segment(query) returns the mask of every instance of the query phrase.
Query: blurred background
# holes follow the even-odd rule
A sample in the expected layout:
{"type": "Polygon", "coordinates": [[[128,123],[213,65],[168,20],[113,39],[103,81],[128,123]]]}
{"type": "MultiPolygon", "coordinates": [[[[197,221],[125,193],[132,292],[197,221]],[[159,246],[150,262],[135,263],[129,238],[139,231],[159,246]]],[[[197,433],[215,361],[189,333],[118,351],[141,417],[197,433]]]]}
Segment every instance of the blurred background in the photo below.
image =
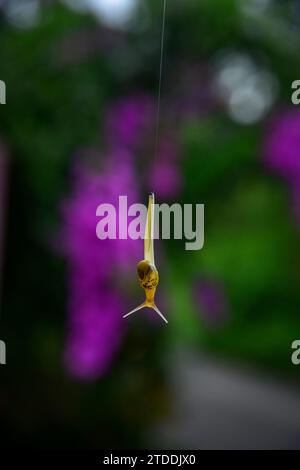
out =
{"type": "Polygon", "coordinates": [[[1,447],[58,448],[187,448],[300,448],[300,368],[291,363],[291,343],[300,337],[300,108],[291,104],[291,82],[300,78],[300,2],[296,0],[170,0],[167,7],[165,52],[158,159],[153,158],[163,0],[0,0],[0,77],[7,85],[7,104],[0,107],[0,230],[1,298],[0,337],[7,345],[7,365],[0,370],[1,447]],[[122,316],[142,301],[143,295],[136,278],[136,264],[143,256],[143,242],[96,239],[96,207],[103,202],[117,203],[119,195],[126,194],[130,201],[145,203],[148,191],[156,192],[157,202],[205,203],[205,245],[202,251],[185,251],[184,241],[160,241],[155,244],[160,280],[158,305],[169,320],[167,328],[152,312],[142,312],[124,322],[122,316]]]}

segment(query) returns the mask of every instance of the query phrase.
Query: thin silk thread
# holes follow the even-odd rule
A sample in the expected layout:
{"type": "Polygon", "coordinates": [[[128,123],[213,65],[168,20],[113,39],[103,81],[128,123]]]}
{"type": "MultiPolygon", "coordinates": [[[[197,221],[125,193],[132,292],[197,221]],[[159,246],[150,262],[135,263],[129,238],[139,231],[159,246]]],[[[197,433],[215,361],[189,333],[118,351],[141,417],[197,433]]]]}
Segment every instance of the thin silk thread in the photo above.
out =
{"type": "Polygon", "coordinates": [[[162,81],[163,69],[164,48],[165,40],[165,28],[166,10],[167,0],[164,0],[163,8],[162,23],[161,45],[160,48],[160,62],[159,73],[158,96],[157,102],[156,125],[155,147],[154,158],[156,160],[158,154],[159,138],[160,124],[161,102],[162,81]]]}

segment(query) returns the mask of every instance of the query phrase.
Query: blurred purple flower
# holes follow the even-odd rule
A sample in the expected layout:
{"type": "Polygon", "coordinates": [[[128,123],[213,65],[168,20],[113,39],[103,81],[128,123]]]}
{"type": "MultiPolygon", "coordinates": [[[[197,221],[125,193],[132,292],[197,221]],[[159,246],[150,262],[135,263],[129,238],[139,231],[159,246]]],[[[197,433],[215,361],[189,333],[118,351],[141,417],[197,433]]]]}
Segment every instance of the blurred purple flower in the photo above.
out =
{"type": "Polygon", "coordinates": [[[145,147],[145,140],[153,138],[153,128],[155,113],[154,102],[152,97],[144,93],[140,93],[124,98],[119,99],[110,109],[106,120],[106,127],[109,145],[113,148],[121,146],[134,151],[138,150],[142,147],[145,147]]]}
{"type": "Polygon", "coordinates": [[[169,198],[175,196],[180,191],[182,184],[182,178],[179,166],[177,160],[177,150],[174,141],[169,138],[164,137],[161,142],[158,150],[158,154],[149,176],[149,189],[157,194],[160,198],[169,198]]]}
{"type": "Polygon", "coordinates": [[[105,289],[100,283],[97,290],[91,287],[87,290],[78,291],[78,279],[75,279],[74,285],[70,284],[72,299],[72,308],[70,313],[69,328],[69,334],[64,356],[65,365],[69,373],[75,377],[88,380],[95,379],[103,374],[111,363],[114,356],[119,348],[123,332],[122,307],[124,304],[118,292],[110,289],[105,289]],[[88,297],[88,291],[92,298],[88,297]]]}
{"type": "Polygon", "coordinates": [[[266,165],[273,171],[285,178],[288,178],[291,182],[294,180],[300,180],[300,156],[299,152],[300,144],[300,110],[295,108],[284,111],[274,117],[270,123],[266,139],[265,140],[263,154],[266,165]]]}
{"type": "Polygon", "coordinates": [[[299,151],[300,145],[300,111],[296,108],[284,111],[274,117],[270,123],[267,136],[265,140],[263,152],[264,160],[267,166],[274,172],[289,182],[289,189],[291,193],[293,210],[294,215],[298,223],[300,223],[300,155],[299,151]]]}
{"type": "Polygon", "coordinates": [[[227,302],[223,287],[220,283],[214,280],[202,279],[204,280],[198,280],[195,285],[195,296],[196,302],[200,310],[203,319],[208,325],[213,326],[219,326],[225,321],[227,314],[227,302]]]}
{"type": "Polygon", "coordinates": [[[111,154],[107,160],[109,164],[98,174],[82,165],[77,164],[73,176],[73,191],[68,200],[63,203],[62,212],[64,222],[61,236],[64,254],[67,258],[70,272],[69,281],[69,315],[67,341],[65,356],[65,366],[70,373],[78,378],[93,379],[102,375],[110,365],[120,345],[124,324],[122,317],[124,306],[124,300],[118,282],[122,277],[123,273],[136,262],[140,255],[140,246],[134,240],[99,240],[96,235],[96,228],[98,220],[96,216],[96,209],[100,203],[110,203],[117,206],[119,195],[127,195],[129,204],[137,201],[138,197],[133,170],[125,159],[120,159],[124,152],[120,150],[111,154]]]}
{"type": "Polygon", "coordinates": [[[73,174],[74,178],[74,183],[72,196],[62,204],[62,213],[65,221],[64,230],[64,254],[74,263],[80,265],[81,269],[87,268],[89,272],[93,265],[106,280],[108,275],[114,273],[114,265],[118,262],[119,269],[127,268],[133,253],[136,253],[136,243],[131,240],[99,240],[96,236],[96,227],[98,220],[96,216],[96,209],[100,203],[110,203],[117,207],[119,201],[119,195],[128,195],[128,204],[135,203],[138,199],[136,180],[130,165],[126,162],[114,162],[112,153],[108,158],[112,162],[103,172],[98,174],[83,166],[78,166],[73,174]]]}

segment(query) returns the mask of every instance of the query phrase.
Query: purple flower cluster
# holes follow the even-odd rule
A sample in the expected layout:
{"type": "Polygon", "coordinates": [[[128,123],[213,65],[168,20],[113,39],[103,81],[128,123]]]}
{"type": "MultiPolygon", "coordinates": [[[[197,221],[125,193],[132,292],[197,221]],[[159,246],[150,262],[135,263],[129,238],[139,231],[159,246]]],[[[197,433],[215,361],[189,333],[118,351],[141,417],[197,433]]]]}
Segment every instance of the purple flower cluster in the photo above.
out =
{"type": "Polygon", "coordinates": [[[274,117],[270,124],[264,150],[265,161],[270,168],[281,176],[282,176],[290,180],[296,179],[300,179],[300,159],[299,155],[300,141],[300,111],[295,108],[281,113],[274,117]]]}
{"type": "Polygon", "coordinates": [[[300,111],[296,108],[284,111],[274,117],[270,123],[266,139],[264,145],[263,155],[265,164],[274,172],[285,179],[288,183],[291,191],[296,217],[300,222],[300,156],[299,152],[300,144],[300,111]]]}
{"type": "Polygon", "coordinates": [[[122,316],[124,312],[124,296],[117,282],[128,268],[135,264],[140,255],[140,246],[132,240],[99,240],[96,236],[96,228],[97,222],[96,209],[100,203],[110,203],[117,207],[119,194],[128,195],[128,202],[132,203],[138,201],[138,194],[133,173],[129,164],[120,161],[121,152],[110,156],[111,163],[99,174],[82,165],[77,165],[74,175],[74,182],[73,191],[69,199],[64,202],[62,210],[64,221],[62,237],[64,241],[64,253],[67,258],[69,267],[69,294],[70,292],[68,331],[65,355],[65,365],[67,369],[73,376],[84,379],[91,379],[101,376],[107,369],[119,348],[124,327],[122,316]]]}
{"type": "Polygon", "coordinates": [[[113,148],[117,147],[126,148],[134,152],[145,148],[145,140],[154,136],[154,120],[155,114],[154,101],[151,96],[144,93],[139,93],[128,97],[117,100],[112,106],[107,114],[106,123],[106,133],[109,145],[113,148]]]}

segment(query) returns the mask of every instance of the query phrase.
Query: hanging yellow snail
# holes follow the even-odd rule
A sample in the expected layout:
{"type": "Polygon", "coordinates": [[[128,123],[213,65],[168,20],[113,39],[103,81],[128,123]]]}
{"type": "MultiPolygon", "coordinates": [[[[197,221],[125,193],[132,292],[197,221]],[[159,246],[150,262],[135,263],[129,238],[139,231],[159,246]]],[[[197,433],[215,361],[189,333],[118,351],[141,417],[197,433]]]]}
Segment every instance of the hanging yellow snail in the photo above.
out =
{"type": "Polygon", "coordinates": [[[135,309],[126,314],[123,318],[125,318],[140,310],[145,307],[151,308],[168,324],[167,320],[163,315],[155,304],[155,295],[159,280],[159,274],[155,265],[154,252],[154,218],[155,200],[154,195],[152,192],[149,197],[147,217],[144,240],[144,259],[137,264],[137,271],[139,282],[145,293],[145,301],[135,309]]]}
{"type": "MultiPolygon", "coordinates": [[[[144,240],[144,259],[137,264],[137,271],[139,282],[145,293],[145,300],[143,303],[122,318],[125,318],[140,310],[145,307],[151,308],[168,324],[167,320],[160,311],[155,303],[155,295],[159,280],[159,274],[155,265],[154,254],[154,221],[155,199],[154,195],[152,192],[149,196],[147,217],[144,240]]],[[[167,0],[163,0],[163,6],[162,29],[160,55],[160,67],[158,92],[157,117],[155,151],[155,155],[157,158],[159,135],[160,106],[161,98],[162,72],[163,68],[164,39],[165,35],[165,24],[167,0]]]]}

